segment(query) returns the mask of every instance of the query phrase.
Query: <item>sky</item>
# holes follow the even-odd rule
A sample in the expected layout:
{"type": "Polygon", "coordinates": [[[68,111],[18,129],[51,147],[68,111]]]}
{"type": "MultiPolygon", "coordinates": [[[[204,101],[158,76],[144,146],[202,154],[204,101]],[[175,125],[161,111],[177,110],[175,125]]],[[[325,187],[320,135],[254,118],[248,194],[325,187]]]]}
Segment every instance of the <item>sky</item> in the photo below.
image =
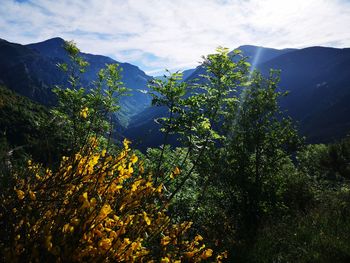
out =
{"type": "Polygon", "coordinates": [[[249,44],[275,48],[300,48],[312,46],[350,47],[350,0],[80,0],[0,0],[0,37],[8,41],[24,44],[38,42],[55,37],[59,37],[76,42],[79,48],[84,52],[109,56],[118,61],[131,63],[138,66],[148,74],[154,76],[161,75],[165,69],[176,71],[198,66],[203,55],[212,54],[219,45],[233,49],[242,45],[249,44]]]}

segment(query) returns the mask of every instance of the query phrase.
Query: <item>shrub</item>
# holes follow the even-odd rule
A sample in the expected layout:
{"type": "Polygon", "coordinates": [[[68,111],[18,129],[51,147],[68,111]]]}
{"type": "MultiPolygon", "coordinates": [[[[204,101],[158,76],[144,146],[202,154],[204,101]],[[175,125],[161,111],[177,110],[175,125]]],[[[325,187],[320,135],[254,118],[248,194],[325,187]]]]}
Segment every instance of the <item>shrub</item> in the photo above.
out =
{"type": "MultiPolygon", "coordinates": [[[[0,245],[2,260],[14,262],[23,261],[92,262],[152,261],[173,262],[187,261],[196,262],[213,257],[213,251],[205,247],[201,235],[196,235],[193,240],[187,240],[187,232],[192,222],[173,222],[167,213],[168,205],[162,182],[155,185],[151,174],[144,174],[142,164],[129,148],[129,141],[124,140],[124,147],[117,156],[109,155],[106,150],[98,151],[97,139],[93,138],[79,152],[70,157],[64,157],[56,172],[29,161],[27,170],[23,173],[14,172],[11,180],[12,186],[4,191],[1,196],[0,233],[2,238],[0,245]]],[[[218,262],[226,255],[222,254],[217,257],[218,262]]]]}

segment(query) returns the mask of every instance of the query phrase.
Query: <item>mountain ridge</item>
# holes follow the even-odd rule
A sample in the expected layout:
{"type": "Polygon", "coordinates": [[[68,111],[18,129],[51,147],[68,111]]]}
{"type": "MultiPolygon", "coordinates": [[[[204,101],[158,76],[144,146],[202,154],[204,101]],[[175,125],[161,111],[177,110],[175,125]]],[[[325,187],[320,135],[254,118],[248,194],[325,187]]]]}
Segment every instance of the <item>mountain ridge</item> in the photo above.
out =
{"type": "MultiPolygon", "coordinates": [[[[279,90],[284,91],[289,91],[289,95],[280,100],[282,109],[298,123],[301,135],[307,136],[307,140],[312,143],[325,142],[331,142],[347,135],[350,130],[350,105],[347,105],[345,98],[350,98],[350,48],[314,47],[309,47],[301,49],[273,49],[248,45],[241,46],[244,55],[248,57],[248,61],[252,62],[256,57],[258,50],[262,51],[260,58],[252,68],[256,68],[266,75],[268,74],[271,68],[281,70],[281,78],[279,90]]],[[[140,125],[135,124],[132,120],[130,128],[125,131],[126,135],[130,135],[131,139],[138,140],[136,131],[145,129],[154,130],[151,124],[155,118],[161,117],[165,110],[154,110],[146,109],[133,119],[136,121],[144,116],[150,120],[146,121],[144,118],[140,125]]],[[[200,78],[200,74],[205,74],[205,69],[200,65],[194,71],[185,81],[189,82],[200,78]]],[[[150,141],[150,146],[156,146],[154,141],[150,141]]],[[[154,122],[153,126],[157,126],[154,122]]]]}
{"type": "MultiPolygon", "coordinates": [[[[67,86],[67,76],[57,68],[57,63],[69,62],[69,58],[63,47],[64,43],[64,39],[57,37],[40,42],[24,45],[9,42],[5,40],[0,43],[0,82],[20,94],[40,103],[47,105],[51,105],[55,104],[55,97],[52,93],[52,88],[56,85],[63,86],[67,86]]],[[[121,63],[109,57],[81,52],[81,56],[90,64],[82,78],[82,84],[86,87],[91,86],[92,81],[96,79],[98,71],[107,64],[116,63],[120,65],[122,80],[125,86],[130,89],[131,96],[127,98],[123,97],[120,101],[123,110],[118,113],[119,118],[123,126],[127,126],[130,117],[140,112],[150,104],[151,97],[143,91],[148,90],[147,84],[152,78],[136,66],[129,63],[121,63]]]]}
{"type": "MultiPolygon", "coordinates": [[[[290,94],[280,102],[283,109],[300,124],[302,135],[307,135],[311,142],[324,142],[333,140],[345,135],[350,129],[350,111],[345,99],[350,98],[350,48],[338,48],[317,46],[298,49],[277,49],[251,45],[243,45],[238,48],[252,65],[252,69],[256,68],[267,75],[271,68],[281,70],[281,79],[279,90],[284,91],[289,90],[290,94]]],[[[51,90],[54,85],[61,85],[67,82],[67,77],[57,68],[56,63],[68,62],[68,57],[63,48],[64,39],[57,37],[40,42],[24,45],[12,43],[0,38],[0,83],[22,95],[46,105],[51,105],[55,103],[51,90]]],[[[140,130],[155,130],[154,119],[165,114],[165,109],[149,108],[151,98],[148,94],[148,83],[152,78],[138,67],[127,62],[121,63],[107,56],[92,54],[81,52],[81,54],[90,64],[82,83],[87,86],[94,80],[99,69],[107,63],[118,63],[122,69],[122,80],[127,88],[131,88],[132,96],[122,98],[120,102],[123,109],[118,115],[123,127],[130,126],[125,131],[125,135],[137,141],[135,137],[140,130]]],[[[205,72],[204,66],[200,65],[193,69],[184,70],[184,81],[191,82],[205,72]]],[[[158,135],[148,141],[159,139],[158,133],[158,135]]],[[[148,135],[143,132],[143,137],[148,135]]]]}

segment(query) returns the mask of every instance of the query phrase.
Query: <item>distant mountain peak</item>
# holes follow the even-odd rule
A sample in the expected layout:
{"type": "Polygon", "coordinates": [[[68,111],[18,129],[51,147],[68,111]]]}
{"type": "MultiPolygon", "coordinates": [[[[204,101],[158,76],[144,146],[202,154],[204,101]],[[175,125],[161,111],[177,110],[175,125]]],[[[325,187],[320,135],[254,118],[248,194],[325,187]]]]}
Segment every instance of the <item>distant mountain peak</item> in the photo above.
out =
{"type": "Polygon", "coordinates": [[[44,41],[25,45],[29,48],[39,53],[48,57],[54,58],[67,59],[67,55],[63,48],[65,41],[65,40],[59,37],[55,37],[44,41]]]}
{"type": "Polygon", "coordinates": [[[248,57],[247,61],[254,64],[255,67],[258,63],[260,64],[268,61],[274,58],[287,53],[297,50],[298,49],[285,48],[287,49],[278,49],[252,45],[242,45],[237,48],[237,49],[242,51],[244,56],[248,57]]]}
{"type": "Polygon", "coordinates": [[[297,49],[289,48],[273,48],[261,46],[246,44],[248,45],[242,45],[237,48],[238,49],[243,50],[247,50],[251,51],[260,49],[269,50],[281,51],[288,50],[295,50],[297,49]]]}
{"type": "Polygon", "coordinates": [[[246,45],[242,45],[238,47],[238,49],[245,48],[255,48],[253,49],[258,48],[265,48],[263,46],[259,46],[247,44],[246,45]]]}
{"type": "Polygon", "coordinates": [[[44,41],[42,41],[35,43],[31,43],[33,44],[37,44],[35,45],[42,44],[62,44],[66,41],[63,38],[59,37],[53,37],[55,38],[51,38],[44,41]]]}

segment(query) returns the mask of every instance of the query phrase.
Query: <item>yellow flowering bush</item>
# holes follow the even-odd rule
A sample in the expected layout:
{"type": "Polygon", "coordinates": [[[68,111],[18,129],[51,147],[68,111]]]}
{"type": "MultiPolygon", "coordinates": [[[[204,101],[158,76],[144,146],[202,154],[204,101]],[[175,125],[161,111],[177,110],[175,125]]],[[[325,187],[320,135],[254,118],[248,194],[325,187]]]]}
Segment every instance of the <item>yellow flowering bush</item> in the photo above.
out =
{"type": "MultiPolygon", "coordinates": [[[[129,148],[129,141],[124,140],[124,147],[117,156],[109,155],[106,150],[98,151],[97,139],[91,139],[87,146],[71,157],[64,157],[57,171],[46,169],[37,164],[28,162],[28,168],[24,174],[14,173],[12,180],[13,189],[1,194],[0,232],[2,236],[0,246],[3,261],[10,262],[72,262],[112,262],[198,262],[202,260],[214,261],[213,251],[205,247],[202,236],[198,235],[192,240],[186,240],[186,233],[191,226],[191,222],[173,223],[167,212],[167,203],[162,182],[155,185],[151,174],[144,174],[142,164],[129,148]]],[[[178,168],[173,171],[173,175],[181,172],[178,168]]],[[[218,255],[217,260],[221,260],[224,255],[218,255]]]]}

